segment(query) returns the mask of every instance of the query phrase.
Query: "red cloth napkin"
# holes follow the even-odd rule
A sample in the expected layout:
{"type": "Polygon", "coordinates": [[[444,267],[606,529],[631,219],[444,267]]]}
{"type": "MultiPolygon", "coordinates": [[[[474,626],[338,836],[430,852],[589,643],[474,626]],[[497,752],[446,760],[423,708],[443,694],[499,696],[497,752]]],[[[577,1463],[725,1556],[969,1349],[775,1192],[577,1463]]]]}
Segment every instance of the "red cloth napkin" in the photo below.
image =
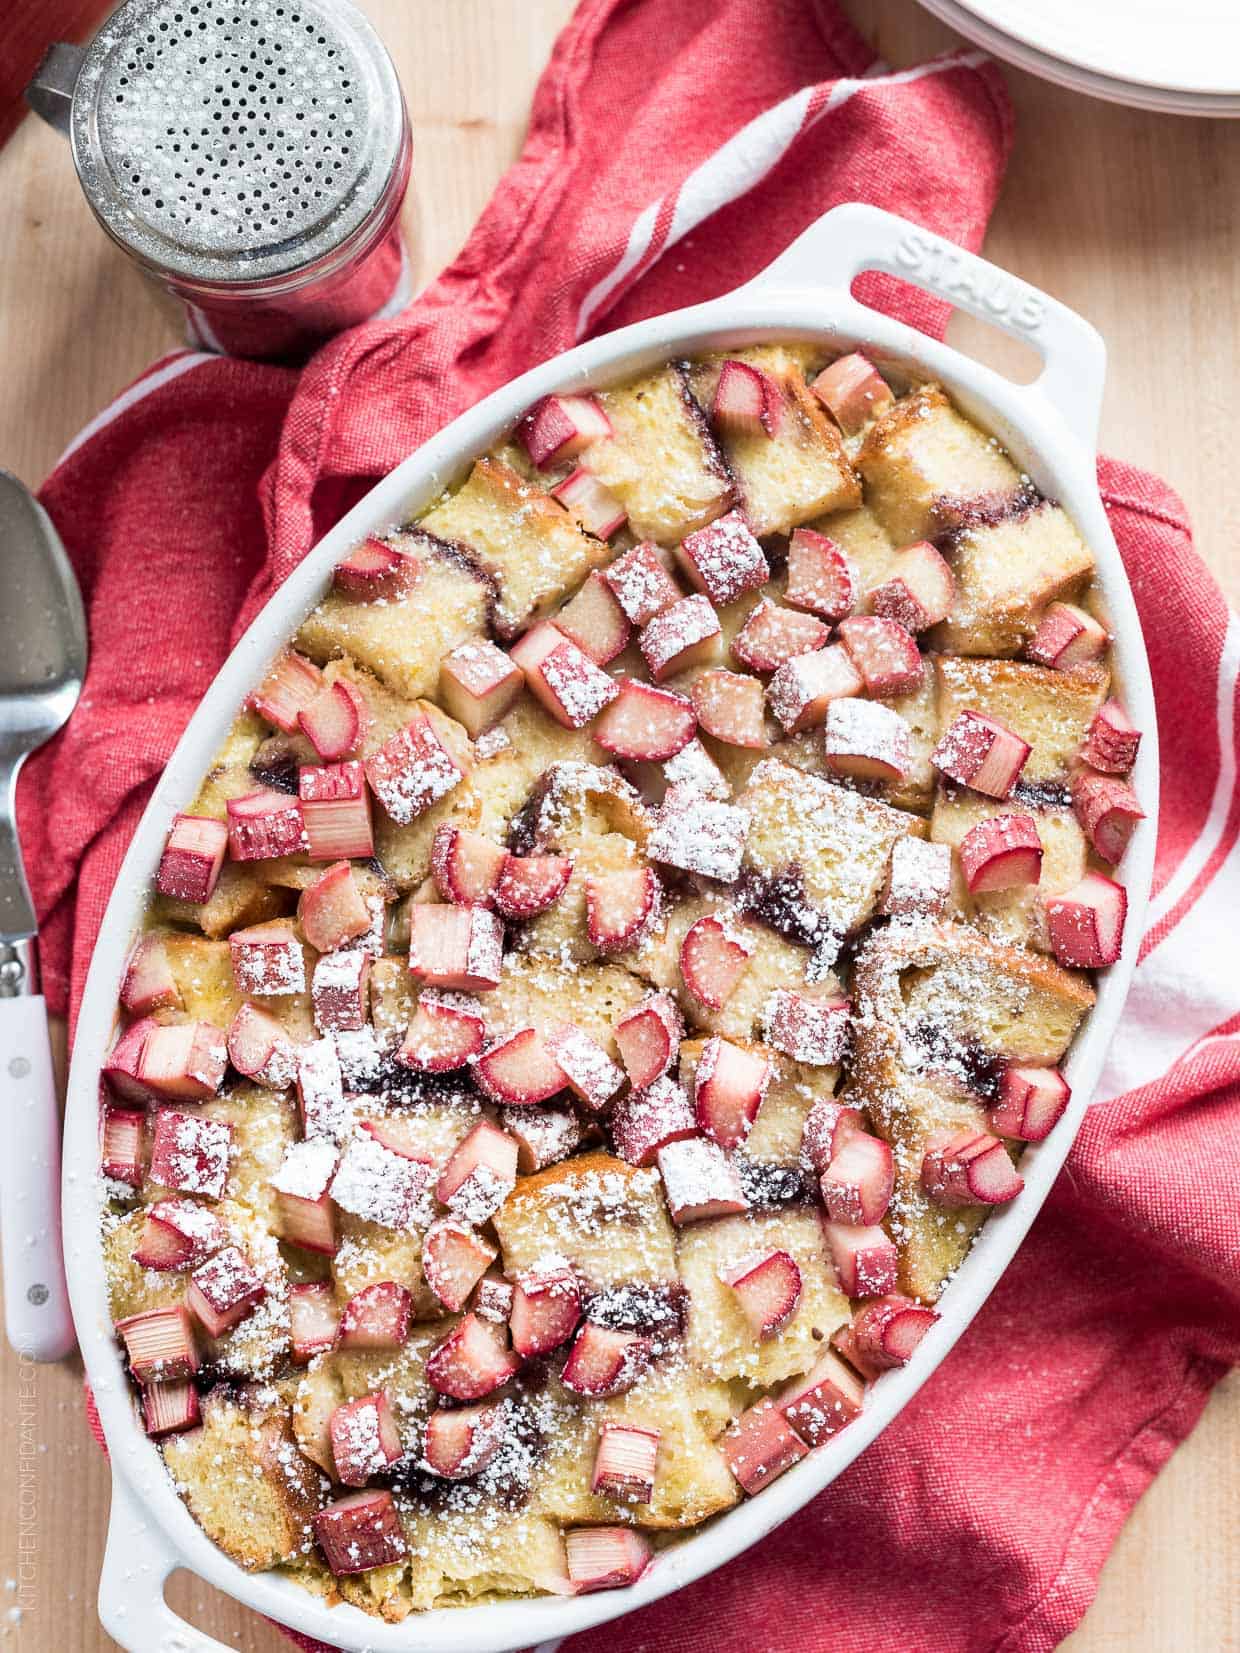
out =
{"type": "MultiPolygon", "coordinates": [[[[528,142],[459,257],[399,319],[360,328],[323,350],[302,373],[184,353],[165,359],[100,416],[57,466],[42,495],[76,563],[91,616],[93,655],[84,701],[62,737],[30,763],[18,802],[40,912],[49,997],[72,1010],[121,853],[178,734],[233,640],[261,603],[356,494],[482,393],[583,335],[725,291],[760,269],[810,221],[840,200],[869,199],[976,248],[999,186],[1009,139],[1009,108],[999,75],[975,53],[891,75],[880,68],[829,0],[586,0],[561,38],[536,96],[528,142]]],[[[838,1653],[1014,1653],[1054,1647],[1081,1619],[1116,1530],[1240,1352],[1240,1157],[1222,1148],[1240,1091],[1240,987],[1224,953],[1221,920],[1240,894],[1234,717],[1240,639],[1219,592],[1194,554],[1182,505],[1161,482],[1108,460],[1099,474],[1147,631],[1163,732],[1163,805],[1154,908],[1134,991],[1102,1096],[1032,1234],[970,1331],[908,1409],[836,1484],[757,1548],[697,1585],[620,1623],[561,1644],[570,1653],[793,1653],[829,1645],[838,1653]]],[[[932,331],[942,330],[943,308],[892,284],[874,285],[883,304],[932,331]]]]}

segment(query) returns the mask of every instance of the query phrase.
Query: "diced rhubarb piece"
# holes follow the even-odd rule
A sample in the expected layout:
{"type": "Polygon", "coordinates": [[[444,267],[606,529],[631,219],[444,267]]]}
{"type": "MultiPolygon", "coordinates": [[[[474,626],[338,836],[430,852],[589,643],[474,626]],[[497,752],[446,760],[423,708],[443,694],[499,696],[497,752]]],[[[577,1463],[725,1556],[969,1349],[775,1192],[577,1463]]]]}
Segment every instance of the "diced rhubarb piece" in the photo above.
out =
{"type": "Polygon", "coordinates": [[[707,597],[697,594],[677,600],[646,623],[639,636],[639,648],[655,683],[661,683],[682,671],[718,663],[722,656],[722,631],[718,615],[707,597]]]}
{"type": "Polygon", "coordinates": [[[305,958],[301,942],[290,922],[276,922],[236,930],[228,937],[233,975],[239,992],[247,995],[282,996],[304,993],[306,988],[305,958]]]}
{"type": "Polygon", "coordinates": [[[731,603],[746,592],[762,586],[770,577],[770,568],[762,548],[739,511],[731,511],[685,537],[676,553],[678,562],[692,586],[718,607],[731,603]]]}
{"type": "Polygon", "coordinates": [[[648,866],[635,866],[628,869],[585,879],[587,933],[591,944],[604,954],[620,953],[636,947],[658,920],[662,906],[662,887],[655,869],[648,866]]]}
{"type": "Polygon", "coordinates": [[[210,1338],[217,1339],[237,1325],[257,1308],[266,1295],[266,1286],[262,1278],[239,1248],[233,1246],[221,1250],[192,1273],[185,1293],[185,1305],[210,1338]]]}
{"type": "Polygon", "coordinates": [[[772,1047],[796,1061],[817,1067],[835,1066],[841,1061],[847,1048],[851,1021],[851,1006],[847,999],[834,991],[815,989],[798,990],[778,988],[767,998],[763,1014],[764,1036],[772,1047]]]}
{"type": "Polygon", "coordinates": [[[518,666],[498,647],[486,639],[476,638],[461,644],[445,657],[440,667],[439,699],[447,713],[464,727],[472,739],[495,725],[511,707],[524,685],[524,678],[518,666]]]}
{"type": "Polygon", "coordinates": [[[807,1447],[791,1427],[771,1399],[765,1398],[746,1410],[718,1444],[732,1474],[746,1492],[752,1496],[761,1491],[807,1454],[807,1447]]]}
{"type": "Polygon", "coordinates": [[[325,869],[313,883],[302,890],[298,905],[298,918],[307,943],[320,953],[330,952],[366,934],[373,921],[373,915],[357,881],[350,863],[342,860],[325,869]]]}
{"type": "Polygon", "coordinates": [[[338,679],[318,692],[314,698],[300,713],[299,721],[301,730],[309,740],[319,758],[325,762],[334,762],[355,755],[370,720],[369,707],[360,691],[346,679],[338,679]]]}
{"type": "Polygon", "coordinates": [[[560,1375],[561,1383],[572,1392],[588,1398],[608,1398],[625,1392],[633,1386],[648,1368],[653,1355],[652,1339],[635,1331],[611,1329],[588,1320],[581,1325],[560,1375]]]}
{"type": "Polygon", "coordinates": [[[427,1359],[425,1369],[427,1380],[436,1392],[458,1400],[477,1401],[492,1393],[506,1382],[521,1368],[521,1358],[503,1344],[501,1331],[471,1313],[466,1315],[434,1349],[427,1359]]]}
{"type": "Polygon", "coordinates": [[[737,1171],[717,1143],[702,1137],[668,1141],[657,1150],[656,1159],[672,1221],[678,1226],[711,1217],[740,1214],[748,1209],[748,1203],[737,1171]]]}
{"type": "Polygon", "coordinates": [[[559,1266],[525,1274],[516,1280],[509,1322],[513,1350],[524,1358],[533,1358],[557,1348],[572,1336],[581,1318],[582,1306],[580,1286],[571,1269],[559,1266]]]}
{"type": "Polygon", "coordinates": [[[1092,847],[1101,859],[1113,865],[1121,859],[1135,825],[1146,816],[1135,793],[1127,781],[1117,776],[1080,769],[1073,777],[1071,787],[1075,814],[1092,847]]]}
{"type": "Polygon", "coordinates": [[[338,1245],[335,1207],[329,1193],[339,1156],[336,1145],[328,1136],[314,1136],[289,1146],[271,1182],[276,1198],[276,1209],[280,1236],[286,1241],[322,1255],[335,1255],[338,1245]]]}
{"type": "Polygon", "coordinates": [[[408,1556],[408,1548],[392,1493],[386,1490],[365,1490],[335,1501],[315,1514],[312,1520],[314,1535],[334,1576],[347,1576],[403,1561],[408,1556]]]}
{"type": "Polygon", "coordinates": [[[527,920],[550,908],[562,895],[572,876],[573,865],[571,857],[552,855],[521,856],[506,854],[494,893],[495,905],[504,918],[515,921],[527,920]]]}
{"type": "Polygon", "coordinates": [[[863,1116],[859,1110],[831,1097],[818,1097],[804,1120],[801,1142],[801,1158],[810,1165],[817,1176],[821,1176],[852,1135],[864,1132],[863,1116]]]}
{"type": "Polygon", "coordinates": [[[100,1167],[103,1176],[136,1189],[141,1186],[143,1179],[143,1142],[147,1115],[144,1111],[107,1107],[102,1112],[100,1167]]]}
{"type": "Polygon", "coordinates": [[[636,1166],[654,1165],[660,1150],[668,1144],[687,1140],[700,1134],[694,1107],[684,1087],[668,1074],[655,1078],[646,1088],[633,1090],[615,1104],[609,1123],[615,1150],[621,1158],[636,1166]]]}
{"type": "Polygon", "coordinates": [[[661,1432],[632,1425],[611,1423],[603,1425],[599,1437],[591,1481],[591,1493],[631,1505],[649,1504],[653,1496],[661,1432]]]}
{"type": "Polygon", "coordinates": [[[879,615],[850,616],[839,625],[839,638],[864,682],[867,693],[879,696],[898,695],[915,691],[923,683],[924,667],[916,642],[904,627],[879,615]]]}
{"type": "Polygon", "coordinates": [[[423,989],[396,1057],[403,1065],[419,1071],[435,1073],[457,1070],[482,1052],[485,1040],[485,1021],[480,1001],[471,995],[423,989]]]}
{"type": "Polygon", "coordinates": [[[452,991],[479,992],[495,988],[500,980],[503,951],[503,925],[495,914],[483,908],[427,904],[413,906],[410,911],[410,933],[409,969],[427,984],[452,991]]]}
{"type": "Polygon", "coordinates": [[[621,680],[619,696],[601,715],[592,733],[598,744],[615,755],[634,762],[662,762],[682,751],[694,737],[698,722],[693,703],[683,695],[653,686],[635,678],[621,680]]]}
{"type": "Polygon", "coordinates": [[[336,1043],[333,1038],[323,1038],[299,1047],[296,1052],[296,1083],[303,1129],[306,1136],[325,1136],[337,1142],[343,1141],[352,1125],[352,1109],[344,1093],[343,1075],[336,1043]]]}
{"type": "Polygon", "coordinates": [[[148,1310],[118,1321],[115,1330],[124,1343],[132,1372],[138,1383],[168,1382],[191,1377],[198,1371],[200,1363],[193,1324],[185,1307],[179,1305],[148,1310]]]}
{"type": "Polygon", "coordinates": [[[895,395],[872,363],[861,352],[854,352],[836,359],[820,372],[811,384],[811,390],[847,436],[855,435],[892,405],[895,395]]]}
{"type": "Polygon", "coordinates": [[[1026,1065],[1010,1065],[1004,1071],[1000,1080],[998,1098],[990,1107],[988,1117],[992,1129],[999,1137],[1030,1142],[1045,1140],[1066,1109],[1071,1093],[1068,1083],[1056,1067],[1026,1065]]]}
{"type": "Polygon", "coordinates": [[[753,609],[731,645],[735,658],[753,671],[772,672],[796,657],[820,650],[827,643],[830,627],[813,615],[778,606],[765,597],[753,609]]]}
{"type": "Polygon", "coordinates": [[[350,1296],[344,1305],[339,1323],[338,1344],[343,1350],[389,1350],[402,1347],[408,1338],[413,1309],[412,1295],[407,1288],[390,1279],[371,1283],[350,1296]]]}
{"type": "Polygon", "coordinates": [[[602,576],[628,619],[635,626],[644,627],[657,615],[669,608],[682,597],[681,589],[661,559],[657,546],[648,541],[642,542],[626,551],[602,572],[602,576]]]}
{"type": "Polygon", "coordinates": [[[516,428],[516,436],[525,448],[532,463],[541,470],[575,457],[592,443],[611,434],[611,425],[601,403],[592,395],[546,396],[523,415],[516,428]]]}
{"type": "Polygon", "coordinates": [[[258,715],[285,733],[296,732],[300,712],[321,688],[322,675],[318,667],[301,655],[290,650],[282,654],[249,699],[248,704],[258,715]]]}
{"type": "Polygon", "coordinates": [[[788,735],[821,725],[825,720],[829,706],[837,700],[859,695],[862,691],[863,682],[848,653],[839,643],[813,652],[796,656],[779,667],[768,684],[767,693],[770,709],[788,735]]]}
{"type": "Polygon", "coordinates": [[[497,1248],[468,1225],[455,1218],[437,1218],[426,1231],[422,1251],[422,1267],[428,1285],[446,1309],[454,1313],[462,1309],[474,1288],[498,1255],[497,1248]]]}
{"type": "Polygon", "coordinates": [[[597,665],[605,665],[622,653],[632,635],[632,625],[610,585],[599,570],[593,570],[573,597],[556,615],[555,624],[558,630],[571,641],[597,665]]]}
{"type": "Polygon", "coordinates": [[[971,1131],[957,1132],[948,1131],[935,1134],[928,1143],[921,1169],[921,1186],[926,1195],[937,1204],[951,1207],[1000,1204],[1011,1200],[1023,1189],[1023,1180],[1016,1171],[1005,1145],[997,1137],[971,1131]]]}
{"type": "Polygon", "coordinates": [[[1038,664],[1058,670],[1066,670],[1098,660],[1105,652],[1110,640],[1106,629],[1092,616],[1078,606],[1064,602],[1053,602],[1047,608],[1033,637],[1026,646],[1026,655],[1038,664]]]}
{"type": "Polygon", "coordinates": [[[164,939],[159,934],[149,933],[140,937],[133,947],[126,965],[120,996],[122,1006],[134,1016],[145,1016],[157,1009],[182,1009],[181,995],[172,972],[164,939]]]}
{"type": "Polygon", "coordinates": [[[570,729],[585,728],[620,692],[619,685],[549,621],[543,621],[531,628],[511,649],[511,658],[521,668],[530,691],[554,720],[570,729]]]}
{"type": "Polygon", "coordinates": [[[858,1368],[868,1377],[905,1365],[938,1317],[934,1311],[900,1294],[890,1294],[866,1303],[857,1311],[852,1322],[850,1346],[862,1363],[858,1368]]]}
{"type": "Polygon", "coordinates": [[[1123,886],[1102,874],[1091,871],[1070,890],[1045,902],[1052,951],[1060,964],[1080,968],[1100,968],[1115,963],[1121,955],[1127,907],[1127,895],[1123,886]]]}
{"type": "Polygon", "coordinates": [[[529,1105],[545,1101],[565,1088],[567,1078],[542,1033],[532,1027],[518,1031],[480,1056],[474,1067],[474,1076],[481,1089],[495,1101],[512,1106],[529,1105]]]}
{"type": "Polygon", "coordinates": [[[551,490],[552,494],[585,531],[604,542],[627,522],[627,514],[623,505],[613,492],[585,467],[579,467],[551,490]]]}
{"type": "Polygon", "coordinates": [[[125,1100],[144,1105],[153,1098],[154,1092],[139,1079],[139,1065],[148,1034],[159,1025],[153,1018],[145,1017],[131,1024],[119,1037],[103,1064],[101,1071],[112,1091],[125,1100]]]}
{"type": "Polygon", "coordinates": [[[334,573],[334,583],[349,595],[366,600],[394,600],[408,594],[417,584],[423,574],[423,565],[417,556],[377,537],[369,537],[337,564],[334,573]]]}
{"type": "Polygon", "coordinates": [[[959,712],[931,754],[931,760],[940,771],[951,779],[987,796],[1004,799],[1010,795],[1031,752],[1030,744],[993,718],[972,709],[959,712]]]}
{"type": "Polygon", "coordinates": [[[151,1383],[142,1390],[142,1400],[144,1428],[150,1437],[157,1438],[196,1427],[202,1421],[198,1391],[192,1380],[186,1378],[172,1381],[151,1383]]]}
{"type": "Polygon", "coordinates": [[[666,792],[655,826],[646,845],[650,859],[693,873],[728,883],[734,882],[739,875],[750,819],[744,809],[708,798],[691,787],[675,785],[666,792]]]}
{"type": "Polygon", "coordinates": [[[546,1037],[547,1049],[566,1077],[570,1089],[588,1111],[596,1114],[602,1112],[624,1082],[624,1072],[598,1043],[580,1028],[570,1024],[563,1024],[546,1037]]]}
{"type": "Polygon", "coordinates": [[[394,1229],[404,1229],[427,1219],[429,1204],[427,1193],[434,1170],[430,1163],[391,1149],[374,1134],[363,1132],[349,1141],[330,1185],[331,1198],[344,1210],[361,1219],[394,1229]]]}
{"type": "Polygon", "coordinates": [[[761,1106],[773,1072],[770,1060],[756,1049],[746,1049],[717,1036],[705,1041],[694,1075],[696,1117],[701,1130],[726,1150],[738,1147],[745,1141],[761,1106]]]}
{"type": "Polygon", "coordinates": [[[436,1187],[436,1198],[462,1220],[476,1224],[488,1220],[515,1188],[519,1150],[516,1141],[484,1119],[474,1127],[458,1145],[445,1166],[436,1187]]]}
{"type": "Polygon", "coordinates": [[[523,1174],[528,1175],[567,1158],[581,1145],[585,1135],[582,1123],[575,1112],[564,1106],[534,1106],[501,1108],[500,1121],[504,1129],[518,1144],[518,1169],[523,1174]]]}
{"type": "Polygon", "coordinates": [[[222,821],[179,813],[174,819],[159,865],[156,880],[158,891],[168,897],[198,904],[206,902],[214,891],[228,847],[229,836],[227,824],[222,821]]]}
{"type": "Polygon", "coordinates": [[[721,1279],[735,1294],[738,1305],[755,1339],[765,1341],[777,1335],[790,1321],[799,1307],[802,1293],[802,1276],[796,1261],[786,1250],[772,1249],[749,1257],[721,1272],[721,1279]]]}
{"type": "Polygon", "coordinates": [[[306,845],[299,800],[279,791],[264,789],[243,797],[227,799],[226,805],[229,854],[234,861],[264,860],[300,853],[306,845]]]}
{"type": "Polygon", "coordinates": [[[511,1311],[514,1289],[511,1283],[496,1271],[490,1271],[477,1283],[470,1306],[480,1319],[496,1325],[507,1325],[511,1311]]]}
{"type": "Polygon", "coordinates": [[[752,364],[734,359],[726,359],[721,367],[710,411],[711,420],[719,429],[730,435],[775,437],[781,424],[785,403],[780,387],[772,377],[752,364]]]}
{"type": "Polygon", "coordinates": [[[164,1272],[182,1272],[192,1270],[224,1246],[227,1240],[227,1231],[217,1215],[208,1208],[188,1200],[163,1200],[147,1208],[139,1243],[132,1253],[133,1260],[140,1268],[164,1272]]]}
{"type": "Polygon", "coordinates": [[[507,858],[507,851],[482,834],[447,824],[437,827],[432,843],[431,866],[436,885],[445,902],[469,905],[490,906],[507,858]]]}
{"type": "Polygon", "coordinates": [[[321,1032],[356,1032],[368,1023],[369,979],[372,960],[370,953],[359,949],[342,949],[322,956],[316,961],[312,982],[312,1004],[316,1028],[321,1032]]]}
{"type": "Polygon", "coordinates": [[[493,1459],[503,1443],[506,1431],[505,1409],[500,1405],[478,1405],[469,1407],[441,1408],[432,1412],[426,1422],[423,1448],[425,1464],[435,1475],[452,1480],[468,1479],[481,1473],[493,1459]]]}
{"type": "Polygon", "coordinates": [[[820,1187],[825,1208],[831,1221],[865,1228],[879,1223],[889,1207],[894,1189],[894,1163],[891,1148],[887,1142],[858,1130],[849,1134],[820,1177],[820,1187]]]}
{"type": "Polygon", "coordinates": [[[568,1575],[575,1595],[602,1590],[624,1588],[636,1582],[651,1564],[654,1552],[649,1540],[640,1532],[624,1526],[596,1526],[568,1530],[564,1540],[568,1575]]]}
{"type": "Polygon", "coordinates": [[[345,1485],[359,1487],[398,1459],[402,1453],[399,1431],[386,1392],[377,1391],[340,1404],[332,1413],[329,1426],[332,1454],[336,1469],[336,1478],[345,1485]]]}
{"type": "Polygon", "coordinates": [[[231,1148],[231,1127],[228,1123],[162,1108],[156,1115],[149,1176],[154,1184],[172,1191],[215,1199],[222,1199],[226,1185],[231,1148]]]}
{"type": "Polygon", "coordinates": [[[678,1005],[669,992],[651,991],[615,1025],[614,1036],[627,1074],[634,1091],[642,1091],[667,1072],[676,1056],[684,1031],[684,1023],[678,1005]]]}
{"type": "Polygon", "coordinates": [[[966,833],[959,846],[960,863],[967,887],[972,894],[1008,889],[1036,883],[1040,880],[1043,849],[1036,822],[1032,816],[1024,813],[997,815],[978,822],[966,833]]]}
{"type": "Polygon", "coordinates": [[[869,605],[873,614],[889,619],[914,635],[945,619],[950,612],[955,596],[955,580],[951,567],[929,541],[920,541],[903,548],[898,554],[894,572],[884,581],[869,592],[869,605]]]}
{"type": "Polygon", "coordinates": [[[902,836],[893,843],[883,891],[879,903],[879,911],[887,916],[900,918],[940,916],[945,909],[951,891],[952,851],[949,844],[902,836]]]}
{"type": "Polygon", "coordinates": [[[716,916],[708,914],[697,920],[689,927],[682,941],[679,957],[679,965],[685,989],[700,1003],[710,1009],[720,1010],[731,996],[745,972],[753,949],[741,933],[716,916]]]}
{"type": "Polygon", "coordinates": [[[763,685],[756,677],[717,668],[704,673],[692,684],[691,697],[701,728],[722,742],[743,748],[760,749],[769,745],[765,724],[765,698],[763,685]]]}
{"type": "Polygon", "coordinates": [[[370,797],[362,764],[353,760],[319,767],[304,766],[299,769],[299,791],[307,857],[312,861],[335,861],[341,859],[365,859],[373,854],[373,830],[370,797]]]}
{"type": "Polygon", "coordinates": [[[828,771],[858,779],[893,783],[905,776],[911,762],[911,732],[908,722],[891,707],[868,699],[852,698],[836,700],[828,704],[824,735],[824,759],[828,771]]]}
{"type": "Polygon", "coordinates": [[[828,536],[802,526],[793,532],[788,547],[787,578],[784,599],[793,609],[808,611],[834,624],[851,615],[858,599],[857,583],[852,566],[841,547],[828,536]]]}
{"type": "Polygon", "coordinates": [[[289,1309],[292,1359],[299,1364],[306,1364],[316,1356],[331,1349],[335,1344],[339,1318],[331,1282],[322,1281],[292,1284],[289,1289],[289,1309]]]}
{"type": "Polygon", "coordinates": [[[1096,770],[1110,774],[1126,774],[1135,763],[1141,740],[1141,731],[1135,727],[1118,701],[1113,698],[1106,701],[1095,714],[1078,754],[1082,761],[1096,770]]]}
{"type": "Polygon", "coordinates": [[[808,1373],[793,1379],[773,1397],[774,1403],[792,1429],[811,1449],[820,1446],[859,1415],[863,1408],[864,1384],[836,1353],[824,1349],[808,1373]]]}
{"type": "Polygon", "coordinates": [[[138,1077],[141,1083],[160,1096],[184,1101],[200,1101],[217,1093],[227,1066],[226,1036],[222,1030],[205,1020],[152,1027],[147,1034],[138,1063],[138,1077]]]}
{"type": "Polygon", "coordinates": [[[848,1297],[869,1297],[892,1291],[895,1287],[898,1256],[895,1244],[880,1226],[858,1227],[851,1224],[823,1220],[823,1232],[841,1290],[848,1297]]]}
{"type": "Polygon", "coordinates": [[[437,728],[427,713],[420,710],[412,720],[365,760],[364,768],[371,790],[391,819],[399,825],[407,825],[454,789],[465,778],[461,766],[440,738],[437,728]]]}

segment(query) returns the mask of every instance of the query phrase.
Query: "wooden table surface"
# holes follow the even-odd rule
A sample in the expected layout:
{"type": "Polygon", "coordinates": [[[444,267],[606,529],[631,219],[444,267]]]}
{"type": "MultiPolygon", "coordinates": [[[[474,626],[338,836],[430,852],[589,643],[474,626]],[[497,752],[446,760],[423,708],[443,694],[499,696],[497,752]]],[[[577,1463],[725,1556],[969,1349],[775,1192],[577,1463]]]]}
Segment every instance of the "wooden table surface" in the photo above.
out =
{"type": "MultiPolygon", "coordinates": [[[[987,254],[1090,316],[1109,339],[1112,366],[1102,429],[1105,450],[1162,472],[1189,502],[1200,550],[1235,600],[1240,591],[1240,491],[1234,485],[1231,421],[1238,416],[1234,364],[1240,357],[1240,213],[1240,122],[1207,123],[1127,111],[1075,96],[1010,70],[1017,115],[1017,148],[986,246],[987,254]]],[[[0,465],[38,483],[75,432],[154,357],[181,342],[176,324],[94,226],[59,138],[31,118],[0,156],[0,363],[0,465]]],[[[572,0],[363,0],[397,60],[413,115],[423,278],[452,256],[521,141],[531,90],[572,0]]],[[[82,1416],[80,1367],[40,1368],[17,1362],[5,1349],[0,1374],[0,1435],[11,1491],[0,1502],[0,1637],[28,1653],[82,1653],[113,1646],[97,1624],[94,1601],[108,1509],[107,1472],[82,1416]]],[[[1096,1603],[1066,1647],[1085,1653],[1240,1653],[1240,1475],[1240,1381],[1234,1377],[1217,1391],[1199,1428],[1136,1510],[1106,1567],[1096,1603]]],[[[909,0],[846,0],[857,22],[893,66],[910,64],[952,43],[952,36],[909,0]]],[[[252,1653],[288,1647],[268,1626],[196,1581],[178,1580],[172,1599],[201,1629],[252,1653]]],[[[969,324],[952,336],[985,353],[984,330],[969,324]]]]}

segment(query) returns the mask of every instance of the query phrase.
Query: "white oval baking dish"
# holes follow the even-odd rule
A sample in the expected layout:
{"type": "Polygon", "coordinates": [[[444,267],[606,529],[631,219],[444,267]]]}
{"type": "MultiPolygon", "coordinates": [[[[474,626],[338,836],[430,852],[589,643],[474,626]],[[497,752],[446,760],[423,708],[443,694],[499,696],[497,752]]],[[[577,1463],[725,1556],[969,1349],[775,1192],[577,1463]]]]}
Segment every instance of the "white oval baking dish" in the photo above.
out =
{"type": "Polygon", "coordinates": [[[185,731],[159,783],[122,866],[101,929],[84,993],[70,1073],[64,1168],[64,1225],[72,1304],[83,1356],[109,1447],[114,1477],[111,1521],[100,1591],[100,1618],[112,1637],[134,1653],[226,1653],[220,1645],[187,1626],[163,1601],[165,1578],[182,1566],[276,1621],[355,1653],[504,1653],[594,1626],[671,1592],[735,1557],[829,1485],[900,1411],[964,1332],[1024,1237],[1062,1165],[1090,1100],[1135,967],[1151,879],[1156,831],[1158,759],[1152,686],[1134,603],[1096,487],[1094,451],[1105,366],[1105,345],[1092,327],[1068,309],[1019,280],[904,220],[865,206],[846,204],[824,215],[761,275],[730,295],[594,339],[538,367],[483,400],[410,456],[325,537],[258,616],[223,667],[185,731]],[[898,374],[939,379],[967,413],[1004,443],[1042,491],[1060,500],[1092,547],[1114,637],[1115,665],[1131,715],[1145,733],[1134,781],[1146,812],[1122,864],[1130,908],[1122,960],[1101,977],[1097,1004],[1069,1057],[1072,1104],[1052,1135],[1023,1158],[1024,1193],[993,1216],[940,1302],[941,1317],[908,1366],[880,1378],[859,1420],[764,1491],[661,1554],[638,1583],[624,1591],[434,1611],[389,1626],[346,1604],[330,1608],[288,1579],[242,1571],[208,1540],[180,1501],[137,1417],[107,1308],[96,1199],[98,1072],[112,1034],[123,960],[141,913],[171,818],[193,796],[240,703],[325,588],[330,569],[350,545],[417,512],[540,396],[619,381],[667,357],[779,337],[818,337],[841,351],[859,347],[898,374]],[[1037,381],[1024,387],[856,301],[849,291],[857,274],[882,269],[1034,345],[1045,363],[1037,381]]]}

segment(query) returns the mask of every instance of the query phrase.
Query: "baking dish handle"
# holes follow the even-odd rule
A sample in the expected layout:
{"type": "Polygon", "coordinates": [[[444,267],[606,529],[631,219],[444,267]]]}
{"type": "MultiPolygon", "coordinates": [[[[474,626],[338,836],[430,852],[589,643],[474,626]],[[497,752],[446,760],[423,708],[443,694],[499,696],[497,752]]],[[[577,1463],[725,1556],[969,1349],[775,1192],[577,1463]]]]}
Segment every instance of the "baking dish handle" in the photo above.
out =
{"type": "Polygon", "coordinates": [[[1095,451],[1106,365],[1106,344],[1093,326],[1071,309],[1017,277],[908,220],[862,203],[847,203],[825,213],[749,285],[749,290],[783,287],[838,289],[864,312],[865,308],[850,294],[853,281],[865,271],[882,271],[905,281],[1030,345],[1043,359],[1043,373],[1029,386],[1013,386],[1019,395],[1044,399],[1091,454],[1095,451]]]}
{"type": "Polygon", "coordinates": [[[112,1497],[105,1554],[101,1575],[98,1600],[100,1622],[108,1633],[128,1653],[237,1653],[225,1645],[195,1629],[179,1617],[165,1601],[164,1590],[170,1574],[182,1564],[153,1520],[143,1510],[136,1494],[114,1468],[112,1478],[112,1497]]]}

